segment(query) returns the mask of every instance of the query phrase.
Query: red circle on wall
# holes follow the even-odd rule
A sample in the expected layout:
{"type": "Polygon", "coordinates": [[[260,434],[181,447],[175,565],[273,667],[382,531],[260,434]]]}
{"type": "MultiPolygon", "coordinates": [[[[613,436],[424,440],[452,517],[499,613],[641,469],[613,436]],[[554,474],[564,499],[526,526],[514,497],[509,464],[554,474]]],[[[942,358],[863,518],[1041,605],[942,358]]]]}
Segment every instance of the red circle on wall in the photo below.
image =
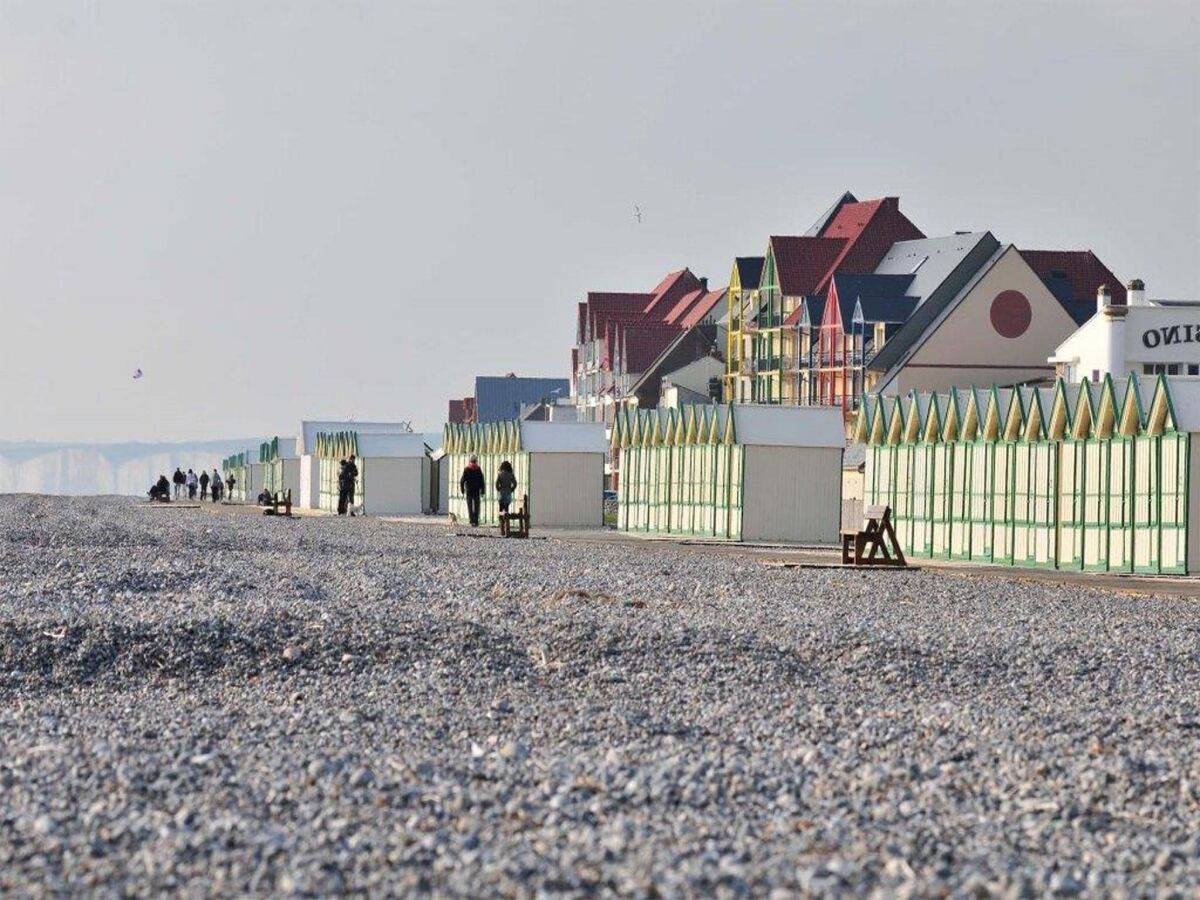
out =
{"type": "Polygon", "coordinates": [[[1030,302],[1021,292],[1014,290],[1007,290],[1000,293],[993,299],[990,310],[990,318],[994,330],[1003,337],[1011,339],[1019,337],[1028,330],[1032,319],[1032,310],[1030,302]]]}

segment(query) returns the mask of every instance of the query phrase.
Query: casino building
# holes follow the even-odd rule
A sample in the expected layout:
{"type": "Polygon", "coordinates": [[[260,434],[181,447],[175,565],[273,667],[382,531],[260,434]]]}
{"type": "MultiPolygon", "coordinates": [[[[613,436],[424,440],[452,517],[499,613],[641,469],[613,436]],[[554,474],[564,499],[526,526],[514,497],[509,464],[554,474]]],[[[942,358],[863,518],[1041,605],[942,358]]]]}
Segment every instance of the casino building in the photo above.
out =
{"type": "Polygon", "coordinates": [[[1147,299],[1143,281],[1136,279],[1128,284],[1123,303],[1106,285],[1098,288],[1095,314],[1057,347],[1049,362],[1054,365],[1059,376],[1070,382],[1090,381],[1099,383],[1107,373],[1116,378],[1129,374],[1200,377],[1200,301],[1147,299]]]}

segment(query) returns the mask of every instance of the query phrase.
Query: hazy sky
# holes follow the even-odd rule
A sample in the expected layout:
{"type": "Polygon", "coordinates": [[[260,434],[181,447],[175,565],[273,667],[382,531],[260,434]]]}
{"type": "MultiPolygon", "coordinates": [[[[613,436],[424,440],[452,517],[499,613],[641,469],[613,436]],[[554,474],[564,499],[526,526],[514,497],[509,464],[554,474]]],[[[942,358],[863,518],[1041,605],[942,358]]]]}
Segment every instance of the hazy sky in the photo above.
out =
{"type": "Polygon", "coordinates": [[[300,417],[410,418],[419,427],[440,429],[448,397],[470,393],[474,374],[567,375],[576,301],[588,290],[648,290],[667,270],[685,265],[722,283],[735,255],[760,254],[770,233],[799,233],[846,188],[862,199],[889,194],[927,235],[982,228],[1026,248],[1091,248],[1122,278],[1143,277],[1151,296],[1200,297],[1200,37],[1194,3],[1171,3],[565,2],[72,2],[0,2],[0,439],[182,439],[296,431],[300,417]]]}

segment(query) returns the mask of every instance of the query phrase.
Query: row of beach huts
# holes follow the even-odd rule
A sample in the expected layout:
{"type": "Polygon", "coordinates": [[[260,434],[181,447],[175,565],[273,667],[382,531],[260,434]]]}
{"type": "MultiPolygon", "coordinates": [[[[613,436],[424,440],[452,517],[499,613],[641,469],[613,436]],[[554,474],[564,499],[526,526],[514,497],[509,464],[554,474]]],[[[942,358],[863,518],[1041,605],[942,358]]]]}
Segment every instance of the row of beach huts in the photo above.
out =
{"type": "MultiPolygon", "coordinates": [[[[1131,373],[1125,379],[982,389],[865,398],[847,444],[841,411],[836,408],[697,404],[667,409],[623,410],[610,429],[602,423],[522,421],[446,425],[438,448],[402,423],[304,421],[296,437],[281,437],[225,460],[225,471],[237,480],[232,500],[253,501],[260,491],[289,492],[299,508],[336,511],[340,461],[354,453],[359,473],[353,503],[365,515],[402,517],[435,514],[468,518],[458,479],[471,456],[476,456],[490,486],[502,461],[511,461],[535,528],[598,528],[607,524],[628,533],[710,540],[833,545],[843,525],[843,497],[858,492],[864,503],[891,506],[902,545],[910,557],[1094,571],[1156,573],[1194,573],[1200,560],[1200,484],[1190,476],[1200,458],[1200,382],[1131,373]],[[605,467],[617,460],[622,474],[621,487],[606,522],[605,467]],[[862,466],[845,465],[856,448],[863,454],[862,466]]],[[[482,526],[497,524],[494,496],[483,503],[482,526]]]]}

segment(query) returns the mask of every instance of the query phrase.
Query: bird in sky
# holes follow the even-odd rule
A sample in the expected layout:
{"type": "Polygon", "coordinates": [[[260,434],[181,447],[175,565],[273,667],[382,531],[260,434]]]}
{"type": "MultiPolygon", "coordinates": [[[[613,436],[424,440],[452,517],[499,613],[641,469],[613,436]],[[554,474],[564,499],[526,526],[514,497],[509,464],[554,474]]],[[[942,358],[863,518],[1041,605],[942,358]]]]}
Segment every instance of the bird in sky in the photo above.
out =
{"type": "Polygon", "coordinates": [[[132,376],[134,380],[139,380],[143,378],[143,371],[140,367],[136,368],[132,376]]]}
{"type": "Polygon", "coordinates": [[[634,213],[636,221],[640,224],[643,220],[643,215],[639,205],[634,205],[634,213]]]}

